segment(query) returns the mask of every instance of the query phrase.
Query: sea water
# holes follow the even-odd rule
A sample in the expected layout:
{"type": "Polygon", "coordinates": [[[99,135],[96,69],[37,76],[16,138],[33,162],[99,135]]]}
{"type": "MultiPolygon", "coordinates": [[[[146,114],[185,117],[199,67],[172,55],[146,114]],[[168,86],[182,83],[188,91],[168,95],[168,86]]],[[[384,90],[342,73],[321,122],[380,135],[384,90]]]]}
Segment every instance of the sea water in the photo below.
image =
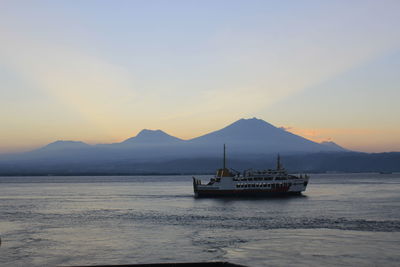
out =
{"type": "MultiPolygon", "coordinates": [[[[56,177],[0,177],[0,265],[5,266],[33,266],[123,264],[170,262],[223,261],[253,266],[398,266],[400,259],[400,174],[316,174],[312,175],[307,190],[302,196],[276,199],[197,199],[193,197],[192,180],[190,176],[140,176],[56,177]]],[[[203,181],[210,177],[202,176],[203,181]]]]}

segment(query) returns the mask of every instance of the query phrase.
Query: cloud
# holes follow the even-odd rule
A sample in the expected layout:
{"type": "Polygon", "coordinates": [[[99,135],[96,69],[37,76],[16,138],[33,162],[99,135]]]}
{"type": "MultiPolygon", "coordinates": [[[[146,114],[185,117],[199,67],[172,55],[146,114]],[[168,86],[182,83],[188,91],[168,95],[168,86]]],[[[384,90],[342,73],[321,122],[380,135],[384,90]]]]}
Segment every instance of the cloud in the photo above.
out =
{"type": "Polygon", "coordinates": [[[286,126],[288,127],[282,126],[280,127],[279,128],[285,131],[289,131],[294,127],[286,126]]]}

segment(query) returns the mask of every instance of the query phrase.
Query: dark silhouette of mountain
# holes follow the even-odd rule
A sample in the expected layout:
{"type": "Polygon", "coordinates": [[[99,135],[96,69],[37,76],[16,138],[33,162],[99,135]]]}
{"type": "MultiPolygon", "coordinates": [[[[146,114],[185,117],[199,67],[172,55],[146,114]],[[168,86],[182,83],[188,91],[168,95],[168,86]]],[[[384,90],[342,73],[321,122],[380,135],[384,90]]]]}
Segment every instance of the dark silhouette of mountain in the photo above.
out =
{"type": "Polygon", "coordinates": [[[43,147],[37,150],[46,151],[60,151],[74,149],[86,149],[91,147],[91,146],[83,142],[79,141],[70,141],[58,140],[43,147]]]}
{"type": "Polygon", "coordinates": [[[161,130],[152,130],[144,129],[138,133],[135,137],[128,138],[128,139],[120,143],[121,144],[126,145],[131,144],[150,145],[171,144],[175,144],[181,142],[183,142],[183,140],[176,137],[174,137],[168,134],[161,130]]]}
{"type": "Polygon", "coordinates": [[[128,155],[133,156],[136,152],[140,152],[140,156],[144,157],[148,157],[147,149],[153,153],[155,149],[158,149],[158,155],[162,154],[183,155],[188,157],[202,155],[215,155],[219,154],[222,144],[227,144],[231,154],[255,154],[278,153],[300,153],[336,151],[346,151],[345,149],[333,143],[319,144],[276,127],[260,119],[252,118],[254,119],[241,119],[221,129],[193,139],[187,140],[183,140],[168,134],[161,130],[152,130],[144,129],[135,136],[127,139],[119,143],[91,146],[81,142],[71,141],[59,141],[50,144],[36,151],[45,150],[60,151],[72,149],[77,149],[87,150],[91,148],[99,148],[104,149],[111,148],[115,151],[122,148],[124,154],[128,148],[131,153],[128,155]]]}
{"type": "Polygon", "coordinates": [[[296,153],[338,151],[346,151],[339,146],[330,146],[317,143],[274,126],[260,119],[253,118],[251,119],[241,119],[220,130],[189,140],[190,144],[195,144],[207,149],[211,149],[216,146],[220,150],[221,144],[226,143],[229,148],[231,154],[246,154],[285,153],[296,153]]]}
{"type": "Polygon", "coordinates": [[[68,160],[68,156],[73,160],[80,159],[86,161],[95,161],[99,158],[104,159],[110,158],[115,159],[158,160],[197,157],[214,157],[219,156],[222,144],[227,144],[231,155],[239,155],[246,156],[254,154],[262,154],[279,153],[283,154],[298,153],[305,153],[347,151],[339,146],[319,144],[276,127],[260,119],[252,118],[254,119],[241,119],[221,129],[193,139],[187,140],[183,140],[168,134],[160,130],[150,130],[144,129],[135,136],[127,139],[123,142],[111,144],[89,145],[81,142],[69,141],[58,141],[24,155],[25,158],[34,158],[39,155],[42,159],[45,155],[51,156],[52,161],[57,159],[68,160]]]}
{"type": "Polygon", "coordinates": [[[238,169],[272,167],[276,156],[279,152],[284,158],[290,170],[323,171],[395,171],[400,169],[399,158],[400,153],[376,154],[359,153],[351,152],[332,142],[324,142],[320,144],[309,140],[276,127],[262,120],[254,118],[239,120],[221,129],[190,140],[183,140],[172,136],[160,130],[143,130],[135,136],[119,143],[99,145],[89,145],[82,142],[72,141],[58,141],[33,151],[10,156],[1,156],[0,161],[0,174],[33,173],[82,174],[98,174],[102,173],[117,174],[147,173],[158,172],[210,172],[220,165],[221,159],[222,144],[227,144],[228,159],[232,167],[238,169]]]}

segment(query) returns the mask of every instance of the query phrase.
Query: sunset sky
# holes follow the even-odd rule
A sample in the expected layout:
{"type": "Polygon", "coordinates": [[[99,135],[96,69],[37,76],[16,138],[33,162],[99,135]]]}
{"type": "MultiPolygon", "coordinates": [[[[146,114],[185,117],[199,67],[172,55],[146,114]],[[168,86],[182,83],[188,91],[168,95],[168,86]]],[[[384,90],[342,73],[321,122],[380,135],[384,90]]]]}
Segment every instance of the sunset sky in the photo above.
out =
{"type": "Polygon", "coordinates": [[[219,129],[241,118],[256,117],[315,141],[333,141],[349,149],[368,152],[400,151],[400,1],[373,0],[333,1],[215,1],[150,1],[34,1],[0,0],[0,153],[27,151],[57,140],[80,140],[91,144],[118,142],[135,135],[142,129],[160,129],[179,138],[188,139],[219,129]]]}

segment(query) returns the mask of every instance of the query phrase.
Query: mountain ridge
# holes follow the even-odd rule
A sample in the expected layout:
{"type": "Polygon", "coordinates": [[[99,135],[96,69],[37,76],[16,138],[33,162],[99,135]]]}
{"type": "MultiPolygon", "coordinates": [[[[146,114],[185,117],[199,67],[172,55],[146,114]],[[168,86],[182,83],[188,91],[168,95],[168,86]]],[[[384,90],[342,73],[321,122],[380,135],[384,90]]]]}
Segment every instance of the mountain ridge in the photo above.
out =
{"type": "Polygon", "coordinates": [[[143,129],[136,135],[137,136],[131,137],[121,142],[120,144],[126,143],[145,142],[177,142],[184,141],[181,139],[168,134],[165,132],[159,129],[155,130],[143,129]]]}
{"type": "Polygon", "coordinates": [[[263,120],[255,118],[249,119],[241,119],[219,130],[188,140],[190,142],[198,145],[213,146],[217,146],[223,143],[226,143],[234,153],[246,153],[258,150],[258,153],[265,153],[265,151],[269,151],[269,153],[284,152],[283,153],[319,152],[328,151],[342,151],[346,150],[338,146],[329,146],[320,144],[310,140],[277,127],[263,120]]]}
{"type": "Polygon", "coordinates": [[[96,157],[107,158],[109,153],[109,155],[118,159],[156,159],[205,156],[215,156],[220,154],[222,144],[226,144],[230,155],[246,155],[279,153],[283,154],[298,153],[339,152],[347,150],[337,145],[327,144],[320,144],[299,136],[277,127],[261,119],[254,118],[246,119],[242,118],[218,130],[191,139],[185,140],[175,137],[159,129],[155,130],[145,129],[141,130],[136,136],[128,138],[123,141],[118,143],[90,145],[80,141],[57,141],[35,150],[24,153],[25,157],[34,158],[36,154],[45,159],[47,153],[52,160],[59,158],[64,160],[69,157],[92,159],[96,161],[96,157]]]}
{"type": "Polygon", "coordinates": [[[284,159],[284,165],[295,171],[299,170],[312,171],[399,171],[398,162],[400,153],[372,154],[351,151],[343,148],[331,141],[327,142],[317,143],[277,127],[260,119],[253,118],[238,120],[218,130],[187,140],[177,138],[161,130],[154,130],[144,129],[135,136],[127,139],[119,143],[91,145],[78,141],[64,141],[60,140],[33,151],[0,158],[0,175],[55,174],[59,175],[88,174],[130,174],[153,173],[201,173],[213,171],[221,162],[223,144],[227,145],[228,166],[237,169],[244,168],[263,167],[274,161],[278,152],[284,159]]]}

